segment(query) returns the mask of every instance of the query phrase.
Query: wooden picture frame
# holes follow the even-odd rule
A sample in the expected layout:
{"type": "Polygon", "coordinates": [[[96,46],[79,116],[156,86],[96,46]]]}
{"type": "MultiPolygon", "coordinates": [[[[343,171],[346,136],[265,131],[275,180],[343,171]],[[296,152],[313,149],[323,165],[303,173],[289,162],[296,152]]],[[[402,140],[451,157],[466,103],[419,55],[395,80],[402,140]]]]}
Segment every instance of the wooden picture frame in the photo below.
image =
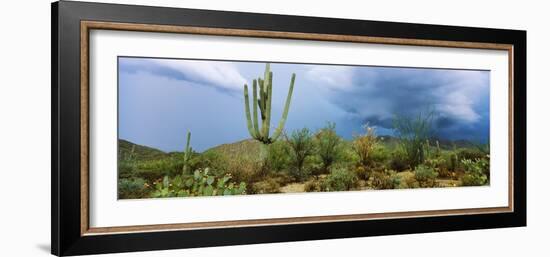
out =
{"type": "Polygon", "coordinates": [[[72,255],[230,245],[383,235],[526,226],[526,31],[367,21],[229,12],[61,1],[52,4],[52,251],[52,255],[72,255]],[[261,219],[180,223],[174,224],[99,227],[90,227],[89,196],[89,98],[89,36],[91,30],[104,30],[150,32],[301,40],[423,46],[475,49],[495,49],[508,51],[509,132],[508,165],[508,207],[475,208],[429,211],[417,211],[261,219]]]}

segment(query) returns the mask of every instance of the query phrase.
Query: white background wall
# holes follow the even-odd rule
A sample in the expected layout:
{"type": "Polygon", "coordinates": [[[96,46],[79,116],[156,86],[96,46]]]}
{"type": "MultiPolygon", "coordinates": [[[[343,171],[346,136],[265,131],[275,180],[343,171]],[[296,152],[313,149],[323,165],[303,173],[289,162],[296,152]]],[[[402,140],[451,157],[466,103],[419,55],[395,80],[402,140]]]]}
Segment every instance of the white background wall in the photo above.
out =
{"type": "MultiPolygon", "coordinates": [[[[423,234],[285,243],[208,248],[122,254],[117,256],[283,256],[338,256],[344,254],[351,254],[359,256],[486,256],[505,255],[548,256],[548,243],[550,224],[550,172],[549,135],[550,84],[548,80],[550,51],[550,31],[547,26],[550,22],[546,1],[472,1],[408,0],[363,1],[341,0],[336,1],[302,0],[250,1],[240,0],[222,1],[194,0],[186,1],[120,0],[106,2],[149,4],[194,8],[377,20],[504,28],[528,30],[528,228],[519,228],[423,234]]],[[[50,230],[50,9],[50,0],[5,1],[0,12],[0,68],[0,256],[45,256],[49,254],[50,230]]]]}

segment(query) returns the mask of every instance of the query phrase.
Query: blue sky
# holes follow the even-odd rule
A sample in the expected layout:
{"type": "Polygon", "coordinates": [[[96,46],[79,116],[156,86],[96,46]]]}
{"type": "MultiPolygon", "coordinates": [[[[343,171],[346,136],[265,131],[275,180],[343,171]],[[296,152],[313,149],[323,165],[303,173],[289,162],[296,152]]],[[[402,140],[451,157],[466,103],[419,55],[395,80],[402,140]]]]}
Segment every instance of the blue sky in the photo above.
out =
{"type": "MultiPolygon", "coordinates": [[[[272,119],[271,124],[278,124],[288,90],[291,74],[296,72],[296,82],[285,130],[290,131],[306,127],[315,130],[324,126],[328,121],[336,123],[337,134],[347,139],[360,132],[364,123],[376,127],[379,135],[392,135],[392,119],[395,114],[411,115],[430,108],[438,114],[435,123],[438,138],[461,139],[486,142],[489,135],[489,71],[386,67],[273,63],[271,67],[274,74],[273,82],[272,119]]],[[[230,143],[249,138],[244,111],[243,85],[263,74],[265,63],[254,62],[207,61],[191,60],[119,57],[119,138],[167,151],[183,151],[187,130],[192,132],[192,147],[199,152],[220,144],[230,143]]]]}

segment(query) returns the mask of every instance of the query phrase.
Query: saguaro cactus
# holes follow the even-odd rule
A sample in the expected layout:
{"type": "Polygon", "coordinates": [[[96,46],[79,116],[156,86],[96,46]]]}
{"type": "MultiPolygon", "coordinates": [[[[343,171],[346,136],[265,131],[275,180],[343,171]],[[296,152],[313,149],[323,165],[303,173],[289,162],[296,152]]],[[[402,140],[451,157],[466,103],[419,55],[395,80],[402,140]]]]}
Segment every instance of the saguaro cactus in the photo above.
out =
{"type": "Polygon", "coordinates": [[[246,83],[244,86],[245,110],[248,129],[251,137],[265,144],[270,144],[276,141],[280,136],[284,127],[287,118],[294,86],[295,76],[293,72],[291,79],[288,93],[283,113],[278,126],[275,130],[273,136],[270,137],[270,127],[271,113],[273,72],[270,71],[270,65],[268,62],[265,69],[264,79],[260,78],[253,80],[253,101],[252,103],[253,113],[251,117],[248,92],[248,87],[246,83]],[[260,127],[258,120],[258,109],[259,109],[262,122],[260,127]]]}
{"type": "Polygon", "coordinates": [[[190,147],[191,133],[192,132],[188,131],[187,136],[186,146],[185,148],[183,164],[183,168],[182,170],[183,174],[187,174],[188,172],[189,161],[192,153],[192,148],[190,147]]]}

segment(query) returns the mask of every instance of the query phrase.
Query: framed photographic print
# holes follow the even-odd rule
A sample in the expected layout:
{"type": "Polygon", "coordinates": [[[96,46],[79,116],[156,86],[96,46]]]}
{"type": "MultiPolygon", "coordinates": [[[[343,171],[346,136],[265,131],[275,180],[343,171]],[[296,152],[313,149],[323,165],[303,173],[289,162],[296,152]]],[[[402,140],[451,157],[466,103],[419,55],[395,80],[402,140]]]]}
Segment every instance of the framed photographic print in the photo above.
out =
{"type": "Polygon", "coordinates": [[[52,4],[52,254],[73,255],[399,234],[522,226],[526,226],[526,31],[246,13],[61,1],[52,4]]]}

